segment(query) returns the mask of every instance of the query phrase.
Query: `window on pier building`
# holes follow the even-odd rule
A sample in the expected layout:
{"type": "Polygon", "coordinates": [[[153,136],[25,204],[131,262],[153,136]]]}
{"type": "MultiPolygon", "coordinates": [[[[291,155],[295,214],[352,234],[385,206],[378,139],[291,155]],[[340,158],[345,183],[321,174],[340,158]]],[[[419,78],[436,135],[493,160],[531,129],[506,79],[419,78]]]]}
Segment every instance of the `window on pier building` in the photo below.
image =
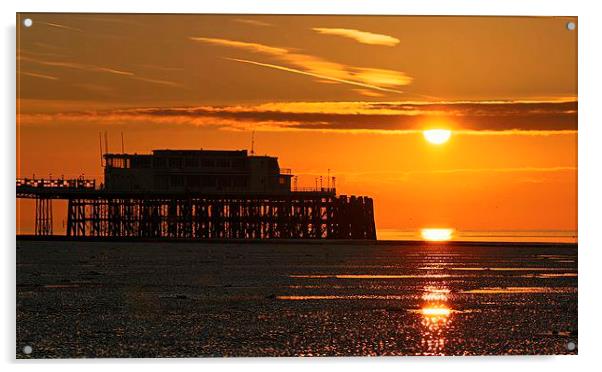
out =
{"type": "Polygon", "coordinates": [[[184,163],[186,168],[198,168],[199,166],[199,159],[195,158],[186,158],[184,163]]]}
{"type": "Polygon", "coordinates": [[[236,160],[231,160],[231,167],[237,169],[241,170],[244,169],[245,163],[242,159],[234,159],[236,160]]]}
{"type": "Polygon", "coordinates": [[[107,159],[107,167],[112,168],[122,168],[120,169],[130,168],[130,159],[128,158],[112,157],[107,159]]]}
{"type": "Polygon", "coordinates": [[[169,161],[169,168],[182,168],[182,159],[180,158],[170,158],[169,161]]]}
{"type": "Polygon", "coordinates": [[[226,159],[219,159],[217,162],[217,167],[224,168],[229,168],[230,166],[230,161],[226,159]]]}
{"type": "Polygon", "coordinates": [[[159,158],[154,158],[153,161],[154,168],[166,168],[167,166],[167,160],[166,158],[158,157],[159,158]]]}
{"type": "Polygon", "coordinates": [[[178,187],[184,186],[184,177],[179,175],[175,175],[170,177],[170,182],[171,186],[178,187]]]}
{"type": "Polygon", "coordinates": [[[131,159],[131,168],[150,168],[152,162],[150,157],[146,156],[137,156],[132,158],[131,159]]]}

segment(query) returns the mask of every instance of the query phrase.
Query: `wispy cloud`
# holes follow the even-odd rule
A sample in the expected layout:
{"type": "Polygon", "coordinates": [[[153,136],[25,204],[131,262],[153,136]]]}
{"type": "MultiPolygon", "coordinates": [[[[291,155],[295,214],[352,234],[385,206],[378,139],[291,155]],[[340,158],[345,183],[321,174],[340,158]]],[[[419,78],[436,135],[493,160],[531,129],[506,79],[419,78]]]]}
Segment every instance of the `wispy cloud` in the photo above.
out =
{"type": "Polygon", "coordinates": [[[143,123],[196,125],[231,130],[247,130],[251,126],[260,131],[311,131],[345,133],[397,134],[420,132],[432,122],[445,123],[459,135],[552,135],[577,132],[576,101],[562,102],[509,102],[278,102],[255,105],[137,108],[102,111],[68,112],[36,115],[21,115],[21,123],[66,122],[143,123]]]}
{"type": "Polygon", "coordinates": [[[392,47],[399,44],[400,40],[394,37],[387,35],[357,30],[358,29],[336,28],[313,28],[312,30],[322,34],[339,36],[351,39],[363,44],[386,46],[392,47]]]}
{"type": "Polygon", "coordinates": [[[325,80],[332,81],[339,83],[354,85],[366,88],[374,89],[387,92],[398,93],[402,92],[395,90],[381,87],[374,85],[362,83],[356,81],[341,79],[325,75],[314,73],[292,68],[272,64],[262,63],[254,61],[240,59],[230,58],[226,58],[226,59],[234,61],[275,69],[288,72],[310,76],[325,80]]]}
{"type": "Polygon", "coordinates": [[[195,41],[203,42],[205,43],[223,46],[241,49],[257,53],[262,53],[274,56],[283,56],[289,53],[288,49],[282,48],[274,47],[258,43],[251,42],[247,42],[225,39],[218,38],[198,37],[191,37],[188,39],[195,41]]]}
{"type": "Polygon", "coordinates": [[[72,31],[83,32],[83,30],[78,28],[61,24],[56,23],[44,22],[37,22],[35,23],[40,23],[47,26],[64,30],[68,30],[72,31]]]}
{"type": "Polygon", "coordinates": [[[130,77],[131,79],[145,82],[154,84],[167,86],[172,87],[179,87],[182,85],[181,84],[174,82],[165,80],[149,78],[135,75],[134,75],[130,77]]]}
{"type": "Polygon", "coordinates": [[[254,26],[264,27],[268,27],[272,26],[272,24],[265,22],[253,19],[244,19],[238,18],[232,20],[235,22],[251,25],[254,26]]]}
{"type": "Polygon", "coordinates": [[[45,74],[37,73],[32,72],[20,71],[20,74],[32,77],[44,79],[49,80],[59,80],[59,78],[57,77],[45,74]]]}
{"type": "Polygon", "coordinates": [[[356,92],[364,96],[371,97],[381,97],[384,95],[380,93],[372,90],[370,90],[358,88],[359,89],[352,89],[356,92]]]}
{"type": "Polygon", "coordinates": [[[67,61],[52,61],[36,58],[32,58],[28,56],[20,55],[19,60],[45,66],[72,69],[84,71],[107,73],[122,76],[132,80],[141,81],[154,84],[172,87],[178,87],[182,85],[175,82],[159,79],[155,79],[140,75],[134,72],[116,68],[103,66],[99,66],[90,64],[78,63],[67,61]]]}
{"type": "Polygon", "coordinates": [[[285,71],[316,77],[322,80],[327,80],[364,87],[368,89],[372,89],[394,93],[402,93],[399,88],[411,83],[412,79],[404,73],[393,70],[353,66],[327,60],[317,56],[297,52],[291,49],[276,47],[258,43],[217,38],[197,37],[190,37],[191,40],[204,43],[243,50],[272,57],[291,66],[285,66],[239,58],[230,58],[235,61],[285,71]]]}
{"type": "Polygon", "coordinates": [[[131,76],[135,74],[132,72],[101,66],[65,61],[52,61],[33,58],[26,56],[21,55],[19,58],[20,60],[33,63],[40,65],[63,68],[73,69],[86,71],[111,73],[113,74],[131,76]]]}
{"type": "Polygon", "coordinates": [[[23,48],[21,48],[17,51],[18,57],[19,58],[23,55],[27,55],[39,57],[44,58],[65,58],[66,56],[65,54],[57,53],[53,51],[37,51],[27,50],[23,48]]]}

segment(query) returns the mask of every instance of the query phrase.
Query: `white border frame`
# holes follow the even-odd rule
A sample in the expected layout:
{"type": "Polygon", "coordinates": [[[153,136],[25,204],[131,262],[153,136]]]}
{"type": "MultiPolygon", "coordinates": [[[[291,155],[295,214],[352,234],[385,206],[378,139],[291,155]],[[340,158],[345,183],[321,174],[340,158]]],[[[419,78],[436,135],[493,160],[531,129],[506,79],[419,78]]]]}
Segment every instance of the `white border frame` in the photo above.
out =
{"type": "Polygon", "coordinates": [[[10,369],[17,368],[74,371],[85,368],[96,372],[109,368],[119,371],[132,368],[131,363],[144,364],[149,371],[160,371],[166,368],[168,363],[175,363],[182,369],[215,368],[238,369],[242,367],[265,370],[304,370],[310,367],[325,370],[340,367],[350,370],[364,370],[377,363],[377,368],[398,370],[401,366],[428,371],[481,370],[485,367],[492,371],[526,367],[565,371],[592,366],[599,352],[601,296],[598,292],[598,266],[602,261],[602,238],[599,233],[601,222],[598,216],[602,209],[600,191],[602,187],[600,172],[602,115],[599,108],[602,97],[599,90],[602,85],[600,70],[602,63],[601,41],[602,29],[598,2],[590,0],[546,0],[494,0],[478,2],[474,0],[398,0],[394,2],[383,0],[343,0],[299,1],[269,0],[257,1],[239,0],[218,2],[181,0],[157,1],[111,0],[97,1],[54,0],[46,2],[23,0],[10,4],[2,1],[3,44],[1,101],[5,120],[2,124],[2,181],[0,185],[3,211],[0,215],[0,231],[3,239],[2,252],[2,275],[4,289],[1,296],[2,331],[1,346],[2,360],[10,369]],[[181,359],[135,360],[15,361],[15,242],[15,191],[14,187],[15,169],[15,12],[195,13],[308,14],[340,14],[342,9],[347,14],[452,15],[513,15],[578,16],[579,46],[579,243],[580,248],[579,275],[579,356],[553,357],[499,357],[435,358],[419,357],[275,359],[256,358],[224,359],[181,359]]]}

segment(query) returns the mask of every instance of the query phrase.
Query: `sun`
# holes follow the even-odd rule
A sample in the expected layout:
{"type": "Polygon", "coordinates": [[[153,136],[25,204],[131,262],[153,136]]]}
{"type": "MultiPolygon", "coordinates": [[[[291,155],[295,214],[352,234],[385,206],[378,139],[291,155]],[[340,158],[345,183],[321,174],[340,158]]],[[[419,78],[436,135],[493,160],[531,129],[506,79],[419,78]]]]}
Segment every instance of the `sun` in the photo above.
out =
{"type": "Polygon", "coordinates": [[[424,241],[448,241],[452,239],[454,231],[454,229],[448,228],[425,228],[421,230],[421,235],[424,241]]]}
{"type": "Polygon", "coordinates": [[[445,129],[431,129],[427,130],[424,130],[423,133],[424,138],[430,143],[438,145],[442,144],[446,142],[450,139],[451,135],[451,130],[445,129]]]}

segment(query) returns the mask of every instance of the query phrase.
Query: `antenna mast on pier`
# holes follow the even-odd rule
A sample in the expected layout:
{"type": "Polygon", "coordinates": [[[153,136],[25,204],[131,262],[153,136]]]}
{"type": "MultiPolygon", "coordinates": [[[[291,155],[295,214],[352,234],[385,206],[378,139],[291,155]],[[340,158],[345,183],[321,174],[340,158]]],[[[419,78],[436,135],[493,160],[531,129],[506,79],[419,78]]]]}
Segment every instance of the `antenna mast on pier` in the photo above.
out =
{"type": "Polygon", "coordinates": [[[102,138],[102,134],[103,133],[99,132],[99,139],[100,157],[100,163],[101,167],[104,167],[103,158],[103,153],[102,138]]]}
{"type": "Polygon", "coordinates": [[[109,152],[108,147],[108,136],[106,130],[104,134],[105,146],[105,153],[108,153],[109,152]]]}

